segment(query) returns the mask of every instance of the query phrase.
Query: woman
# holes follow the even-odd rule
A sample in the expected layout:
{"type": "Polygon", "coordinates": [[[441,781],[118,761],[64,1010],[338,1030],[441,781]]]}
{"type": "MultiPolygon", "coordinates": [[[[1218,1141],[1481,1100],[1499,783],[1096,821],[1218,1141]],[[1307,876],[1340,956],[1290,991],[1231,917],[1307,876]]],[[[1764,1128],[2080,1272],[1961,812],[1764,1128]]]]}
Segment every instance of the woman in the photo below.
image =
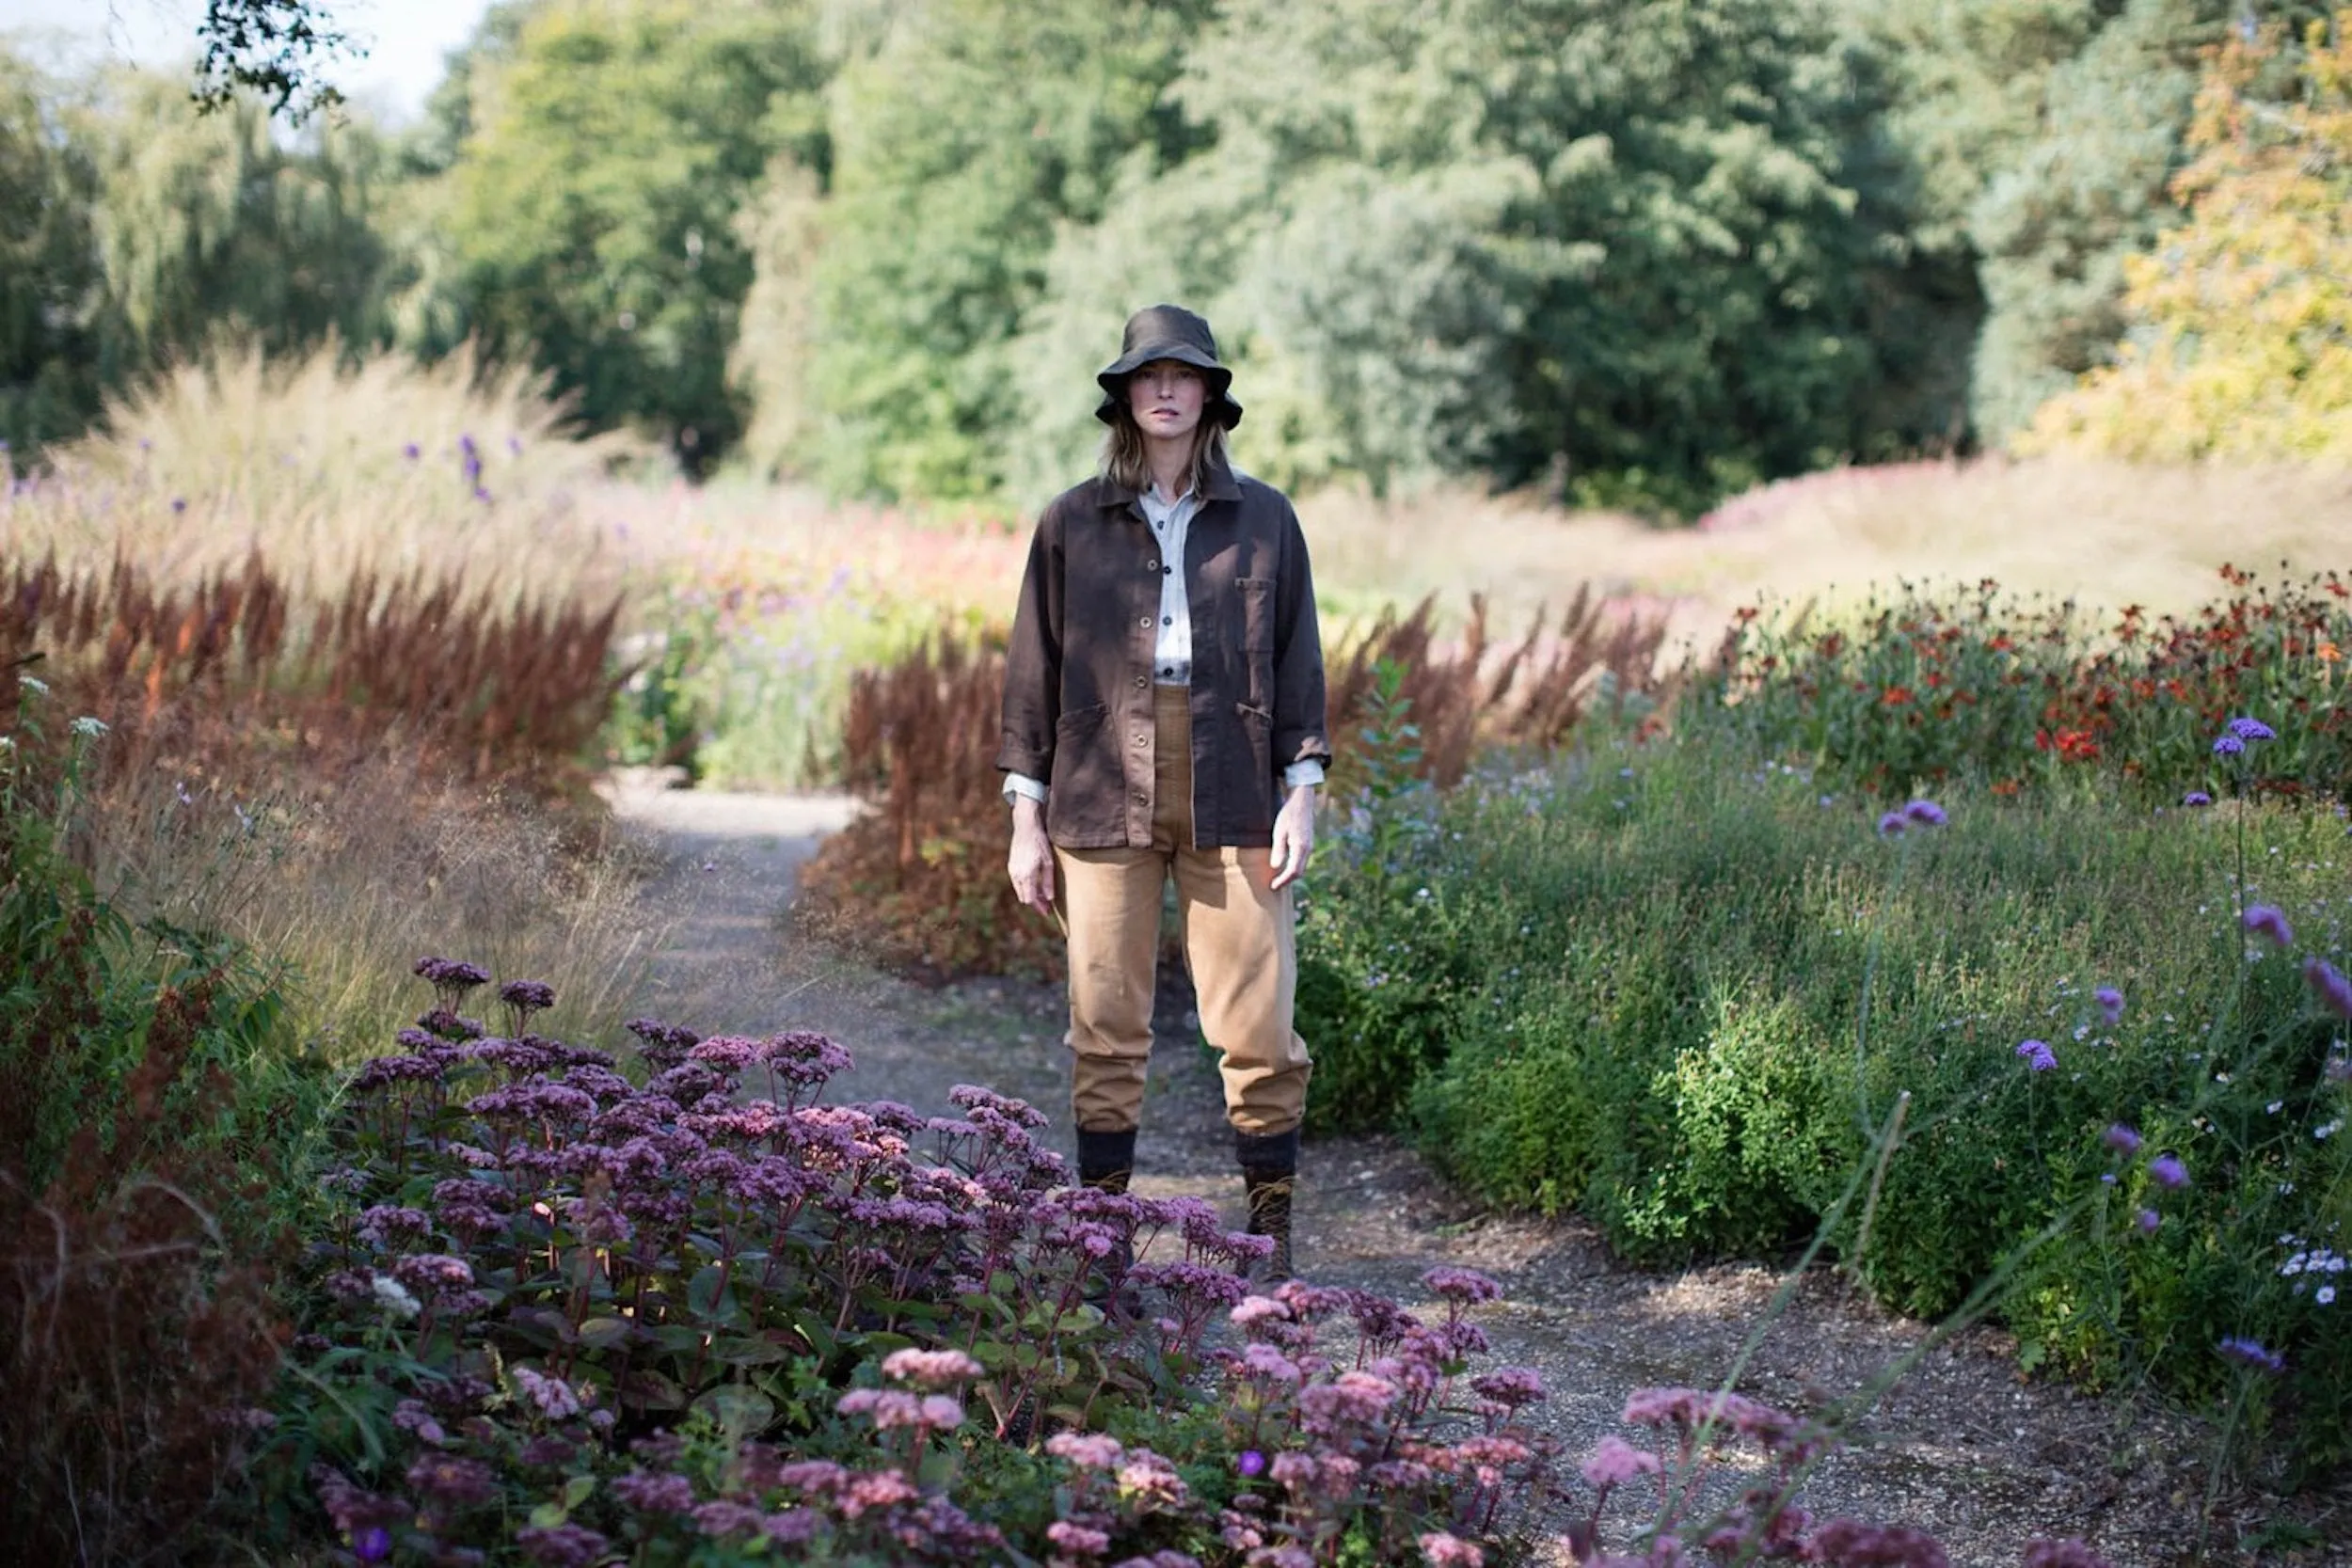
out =
{"type": "Polygon", "coordinates": [[[1009,649],[999,759],[1014,817],[1009,870],[1019,899],[1042,913],[1060,908],[1069,948],[1073,1103],[1082,1182],[1123,1192],[1131,1176],[1146,1077],[1163,884],[1173,877],[1203,1034],[1217,1050],[1253,1232],[1274,1239],[1263,1280],[1290,1277],[1290,1209],[1311,1059],[1293,1026],[1295,972],[1292,890],[1312,848],[1315,791],[1327,760],[1323,664],[1308,556],[1295,514],[1280,492],[1232,469],[1224,437],[1242,417],[1206,321],[1166,304],[1131,317],[1120,356],[1097,375],[1105,436],[1100,474],[1054,499],[1036,527],[1009,649]]]}

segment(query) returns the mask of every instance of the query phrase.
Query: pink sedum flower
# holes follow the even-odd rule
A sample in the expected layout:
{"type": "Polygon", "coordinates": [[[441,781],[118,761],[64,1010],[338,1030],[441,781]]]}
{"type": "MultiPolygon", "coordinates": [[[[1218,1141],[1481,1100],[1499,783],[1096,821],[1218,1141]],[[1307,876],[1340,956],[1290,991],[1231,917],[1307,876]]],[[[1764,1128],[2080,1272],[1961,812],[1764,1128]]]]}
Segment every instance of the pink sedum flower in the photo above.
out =
{"type": "Polygon", "coordinates": [[[1613,1433],[1602,1438],[1583,1463],[1581,1472],[1587,1482],[1597,1489],[1606,1490],[1628,1482],[1642,1475],[1661,1474],[1662,1463],[1656,1454],[1634,1447],[1613,1433]]]}
{"type": "Polygon", "coordinates": [[[1424,1561],[1432,1568],[1483,1568],[1484,1557],[1480,1546],[1445,1531],[1433,1531],[1420,1536],[1418,1541],[1424,1561]]]}
{"type": "Polygon", "coordinates": [[[1107,1435],[1095,1433],[1059,1433],[1048,1439],[1045,1450],[1052,1456],[1063,1459],[1081,1469],[1108,1470],[1120,1464],[1124,1452],[1122,1445],[1107,1435]]]}

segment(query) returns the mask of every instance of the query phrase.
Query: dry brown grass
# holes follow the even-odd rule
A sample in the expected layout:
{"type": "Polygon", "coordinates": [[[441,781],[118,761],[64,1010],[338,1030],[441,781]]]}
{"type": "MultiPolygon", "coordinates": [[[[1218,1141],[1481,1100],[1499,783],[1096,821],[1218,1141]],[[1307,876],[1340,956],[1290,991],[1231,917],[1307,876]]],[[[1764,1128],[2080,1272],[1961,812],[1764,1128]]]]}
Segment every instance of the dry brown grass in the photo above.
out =
{"type": "Polygon", "coordinates": [[[556,987],[566,1016],[607,1024],[643,974],[660,927],[637,900],[638,872],[610,843],[604,813],[588,793],[585,760],[616,683],[609,655],[617,610],[484,605],[453,581],[381,581],[362,570],[338,597],[305,607],[257,555],[238,568],[167,590],[129,565],[76,573],[0,558],[0,669],[35,651],[50,692],[30,718],[56,741],[84,715],[109,726],[90,752],[88,827],[78,851],[128,908],[229,933],[291,966],[303,1034],[338,1053],[383,1048],[415,1005],[407,968],[424,952],[451,951],[556,987]]]}
{"type": "Polygon", "coordinates": [[[109,774],[163,768],[244,785],[302,770],[329,778],[397,737],[404,747],[449,776],[469,782],[516,781],[548,791],[569,786],[618,685],[609,658],[619,609],[527,603],[501,608],[474,599],[455,578],[383,579],[361,568],[335,597],[303,603],[257,551],[237,567],[205,575],[183,588],[165,587],[130,562],[77,570],[0,555],[0,666],[38,656],[40,677],[56,686],[71,713],[102,720],[118,736],[107,753],[109,774]]]}
{"type": "Polygon", "coordinates": [[[2214,594],[2223,562],[2302,572],[2342,564],[2352,548],[2352,474],[2317,468],[2153,468],[2056,458],[1833,471],[1774,485],[1730,502],[1702,528],[1660,530],[1623,516],[1569,514],[1521,499],[1444,489],[1384,501],[1333,491],[1300,504],[1324,595],[1357,613],[1434,594],[1455,615],[1480,591],[1506,621],[1565,599],[1580,587],[1668,610],[1677,636],[1705,647],[1732,610],[1761,595],[1844,598],[1898,578],[1973,581],[1988,576],[2015,590],[2068,595],[2111,609],[2137,602],[2155,611],[2185,611],[2214,594]]]}
{"type": "Polygon", "coordinates": [[[163,582],[177,583],[230,567],[256,547],[282,564],[297,595],[333,593],[362,568],[390,575],[463,576],[482,592],[505,596],[612,595],[623,565],[607,516],[591,516],[589,501],[640,489],[612,476],[649,466],[644,445],[620,433],[574,441],[563,429],[566,412],[527,371],[485,372],[463,352],[429,368],[382,354],[350,365],[331,343],[300,359],[267,363],[253,350],[225,345],[109,404],[102,431],[49,453],[45,472],[15,476],[0,496],[0,545],[19,557],[56,556],[69,565],[102,564],[124,555],[163,582]],[[465,457],[469,439],[479,463],[478,486],[465,457]]]}

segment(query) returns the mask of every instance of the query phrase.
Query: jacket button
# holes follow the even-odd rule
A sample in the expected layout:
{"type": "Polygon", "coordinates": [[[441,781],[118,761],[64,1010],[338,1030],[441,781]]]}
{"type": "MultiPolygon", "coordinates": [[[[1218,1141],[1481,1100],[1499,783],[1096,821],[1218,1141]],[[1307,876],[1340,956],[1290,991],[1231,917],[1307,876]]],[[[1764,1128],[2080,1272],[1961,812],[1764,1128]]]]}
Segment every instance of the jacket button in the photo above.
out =
{"type": "Polygon", "coordinates": [[[1152,627],[1152,623],[1151,617],[1147,616],[1139,619],[1139,626],[1146,628],[1152,627]]]}
{"type": "Polygon", "coordinates": [[[1159,567],[1159,562],[1155,561],[1147,562],[1146,570],[1157,570],[1159,567]]]}
{"type": "Polygon", "coordinates": [[[1134,678],[1134,686],[1137,689],[1144,689],[1149,683],[1149,677],[1139,675],[1134,678]]]}
{"type": "Polygon", "coordinates": [[[1147,744],[1147,736],[1139,733],[1133,737],[1132,744],[1139,749],[1147,744]]]}

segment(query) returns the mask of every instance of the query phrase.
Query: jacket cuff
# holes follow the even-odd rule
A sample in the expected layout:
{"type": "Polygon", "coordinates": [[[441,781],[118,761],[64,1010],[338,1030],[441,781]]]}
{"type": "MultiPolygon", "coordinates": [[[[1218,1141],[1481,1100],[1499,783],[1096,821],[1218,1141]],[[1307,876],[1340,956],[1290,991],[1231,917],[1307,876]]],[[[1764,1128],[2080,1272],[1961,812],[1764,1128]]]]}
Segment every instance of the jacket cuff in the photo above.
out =
{"type": "Polygon", "coordinates": [[[1286,789],[1294,789],[1303,786],[1320,786],[1325,781],[1326,775],[1324,767],[1318,760],[1307,759],[1288,765],[1283,771],[1283,782],[1286,789]]]}
{"type": "Polygon", "coordinates": [[[1031,800],[1042,804],[1048,800],[1049,791],[1048,786],[1037,779],[1017,771],[1008,770],[1001,791],[1008,802],[1017,797],[1031,800]]]}

